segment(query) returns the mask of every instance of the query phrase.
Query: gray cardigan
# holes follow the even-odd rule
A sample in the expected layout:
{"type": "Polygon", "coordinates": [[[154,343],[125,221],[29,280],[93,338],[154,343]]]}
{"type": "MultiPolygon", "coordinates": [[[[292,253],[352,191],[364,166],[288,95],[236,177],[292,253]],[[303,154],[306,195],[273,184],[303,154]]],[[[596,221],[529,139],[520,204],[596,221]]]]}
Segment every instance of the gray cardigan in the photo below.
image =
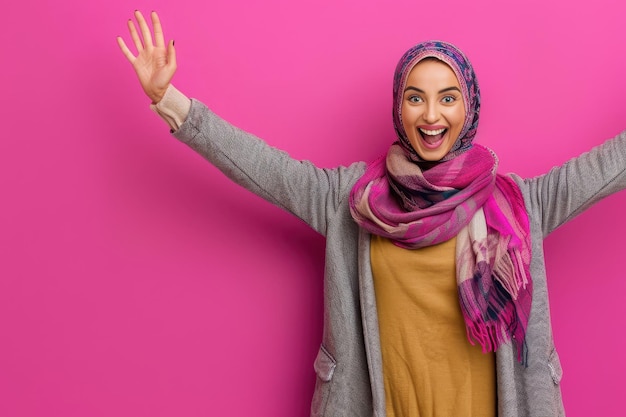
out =
{"type": "MultiPolygon", "coordinates": [[[[322,343],[314,365],[317,378],[311,409],[311,416],[385,416],[385,400],[376,307],[369,254],[370,236],[353,222],[349,210],[348,193],[367,166],[363,162],[332,169],[321,169],[306,161],[297,161],[253,136],[225,122],[199,102],[193,100],[188,116],[174,135],[204,157],[237,183],[272,203],[299,217],[326,238],[326,259],[324,279],[324,326],[322,343]]],[[[555,229],[604,197],[626,187],[626,132],[613,139],[539,177],[528,179],[513,176],[522,191],[530,221],[532,248],[531,273],[534,285],[533,303],[527,333],[529,363],[526,368],[518,364],[512,344],[501,346],[496,353],[498,412],[499,417],[544,417],[564,415],[559,384],[563,373],[553,341],[549,310],[542,240],[555,229]]]]}

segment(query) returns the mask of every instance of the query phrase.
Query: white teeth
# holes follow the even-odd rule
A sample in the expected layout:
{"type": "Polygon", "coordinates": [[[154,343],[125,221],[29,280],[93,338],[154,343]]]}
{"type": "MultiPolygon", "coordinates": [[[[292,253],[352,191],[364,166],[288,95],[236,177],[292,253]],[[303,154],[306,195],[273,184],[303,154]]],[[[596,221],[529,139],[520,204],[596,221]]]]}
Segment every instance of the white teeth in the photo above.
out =
{"type": "Polygon", "coordinates": [[[434,130],[428,130],[421,128],[418,129],[424,134],[432,136],[437,135],[442,133],[446,130],[445,128],[434,130]]]}

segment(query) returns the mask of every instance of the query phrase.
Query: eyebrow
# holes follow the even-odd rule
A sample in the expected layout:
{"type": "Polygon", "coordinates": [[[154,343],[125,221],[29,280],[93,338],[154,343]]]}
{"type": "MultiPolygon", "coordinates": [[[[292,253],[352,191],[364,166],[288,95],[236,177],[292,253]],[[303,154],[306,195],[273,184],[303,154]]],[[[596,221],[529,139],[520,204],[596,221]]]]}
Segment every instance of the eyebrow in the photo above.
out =
{"type": "MultiPolygon", "coordinates": [[[[438,92],[438,94],[444,93],[446,92],[455,90],[461,93],[460,89],[458,87],[454,86],[450,87],[448,87],[443,89],[438,92]]],[[[425,92],[424,91],[420,89],[415,87],[410,86],[405,88],[404,92],[406,92],[410,90],[413,90],[423,94],[425,94],[425,92]]]]}

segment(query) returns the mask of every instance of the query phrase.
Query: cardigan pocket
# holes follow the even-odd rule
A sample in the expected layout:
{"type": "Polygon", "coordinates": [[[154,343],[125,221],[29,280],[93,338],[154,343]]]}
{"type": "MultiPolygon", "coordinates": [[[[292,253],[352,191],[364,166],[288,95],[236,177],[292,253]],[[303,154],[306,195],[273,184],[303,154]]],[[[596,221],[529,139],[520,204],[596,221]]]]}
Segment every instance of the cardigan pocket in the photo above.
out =
{"type": "Polygon", "coordinates": [[[314,363],[314,368],[317,375],[321,380],[325,382],[329,382],[332,378],[334,371],[336,367],[336,361],[325,348],[323,345],[320,348],[317,356],[314,363]]]}
{"type": "Polygon", "coordinates": [[[325,416],[326,412],[326,408],[329,400],[332,382],[331,382],[336,366],[336,362],[332,355],[328,352],[323,345],[320,348],[314,363],[314,368],[317,375],[314,393],[311,406],[311,417],[325,416]]]}
{"type": "Polygon", "coordinates": [[[557,353],[556,349],[553,349],[548,359],[548,366],[550,370],[550,374],[555,385],[558,385],[562,379],[563,373],[559,357],[557,353]]]}

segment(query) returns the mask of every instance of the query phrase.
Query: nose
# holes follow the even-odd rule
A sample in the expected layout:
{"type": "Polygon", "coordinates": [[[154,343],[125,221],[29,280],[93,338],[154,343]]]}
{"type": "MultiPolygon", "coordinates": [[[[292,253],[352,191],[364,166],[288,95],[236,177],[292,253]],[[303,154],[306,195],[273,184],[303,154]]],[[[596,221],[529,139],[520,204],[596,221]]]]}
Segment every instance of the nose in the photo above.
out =
{"type": "Polygon", "coordinates": [[[423,117],[426,123],[431,124],[435,124],[439,119],[439,111],[438,107],[437,102],[430,101],[428,102],[427,102],[425,107],[423,117]]]}

